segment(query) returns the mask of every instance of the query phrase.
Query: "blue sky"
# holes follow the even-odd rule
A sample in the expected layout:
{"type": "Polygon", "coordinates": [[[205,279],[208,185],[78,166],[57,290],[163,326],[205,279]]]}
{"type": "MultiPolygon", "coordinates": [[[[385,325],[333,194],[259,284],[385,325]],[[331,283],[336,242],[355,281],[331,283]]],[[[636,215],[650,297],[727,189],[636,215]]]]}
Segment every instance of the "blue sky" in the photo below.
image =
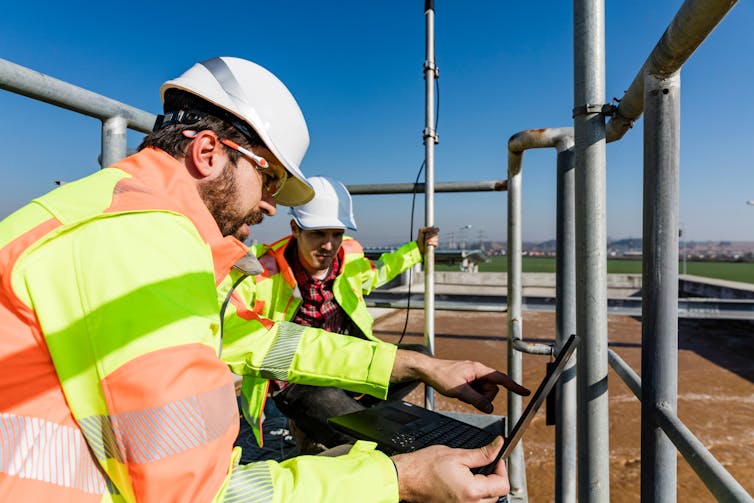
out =
{"type": "MultiPolygon", "coordinates": [[[[414,181],[425,154],[420,134],[424,126],[424,20],[422,0],[384,0],[379,2],[305,1],[248,2],[221,5],[190,0],[181,2],[14,2],[4,6],[0,22],[0,57],[153,113],[160,110],[158,86],[200,60],[219,55],[243,56],[268,68],[289,86],[307,117],[312,143],[302,168],[307,175],[330,175],[348,184],[414,181]]],[[[573,103],[572,3],[562,0],[527,2],[436,0],[436,53],[440,74],[440,103],[435,175],[436,182],[505,179],[507,139],[517,131],[535,128],[570,126],[573,103]]],[[[681,221],[690,240],[754,240],[754,207],[745,204],[754,197],[754,105],[751,97],[754,86],[754,4],[740,1],[686,64],[681,75],[681,221]]],[[[0,189],[0,218],[53,187],[53,180],[72,180],[96,170],[100,144],[100,122],[0,90],[0,144],[5,148],[0,167],[6,178],[0,189]]],[[[606,1],[606,100],[622,96],[682,2],[663,0],[606,1]]],[[[616,238],[641,236],[642,160],[642,120],[622,140],[607,146],[608,236],[616,238]]],[[[471,239],[505,239],[506,201],[505,193],[436,194],[436,220],[446,241],[451,233],[471,239]]],[[[523,239],[542,242],[555,236],[555,150],[530,150],[524,155],[523,239]]],[[[354,197],[359,239],[367,245],[408,240],[411,200],[408,195],[354,197]]],[[[259,241],[270,241],[288,232],[286,208],[280,208],[279,215],[252,231],[259,241]]],[[[424,198],[416,198],[415,225],[424,220],[424,198]]],[[[129,149],[139,145],[141,133],[129,134],[129,149]]]]}

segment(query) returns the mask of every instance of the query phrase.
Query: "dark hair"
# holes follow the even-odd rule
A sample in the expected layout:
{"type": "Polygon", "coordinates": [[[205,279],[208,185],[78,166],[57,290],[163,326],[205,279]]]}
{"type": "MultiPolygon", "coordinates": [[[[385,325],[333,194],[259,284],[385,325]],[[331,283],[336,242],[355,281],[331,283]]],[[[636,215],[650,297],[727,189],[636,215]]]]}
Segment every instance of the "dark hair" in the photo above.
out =
{"type": "MultiPolygon", "coordinates": [[[[171,123],[152,132],[145,137],[138,149],[142,150],[148,147],[158,148],[175,157],[185,156],[185,150],[191,139],[184,136],[182,132],[188,130],[193,130],[197,131],[210,130],[216,133],[221,139],[228,139],[246,147],[251,148],[265,145],[256,132],[238,118],[221,108],[191,93],[177,89],[169,89],[165,92],[163,109],[165,113],[181,111],[187,111],[198,112],[198,120],[188,123],[171,123]]],[[[237,162],[240,156],[238,152],[232,149],[227,149],[231,161],[237,162]]]]}

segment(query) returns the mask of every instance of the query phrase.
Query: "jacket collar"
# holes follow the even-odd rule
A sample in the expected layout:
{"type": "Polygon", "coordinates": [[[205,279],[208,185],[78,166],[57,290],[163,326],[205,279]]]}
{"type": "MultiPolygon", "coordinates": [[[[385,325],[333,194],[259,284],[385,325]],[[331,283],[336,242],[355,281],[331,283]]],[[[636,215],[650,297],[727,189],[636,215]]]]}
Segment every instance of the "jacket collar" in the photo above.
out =
{"type": "MultiPolygon", "coordinates": [[[[155,207],[154,200],[159,198],[159,207],[180,213],[190,219],[203,239],[211,248],[213,259],[216,285],[220,283],[239,260],[243,261],[249,252],[249,248],[232,236],[222,236],[217,224],[201,198],[197,189],[195,180],[188,172],[184,164],[162,150],[151,148],[147,148],[117,163],[113,167],[131,174],[133,178],[122,180],[116,187],[111,211],[125,210],[132,206],[144,207],[145,202],[149,201],[151,207],[155,207]]],[[[242,270],[250,269],[241,263],[242,270]]]]}

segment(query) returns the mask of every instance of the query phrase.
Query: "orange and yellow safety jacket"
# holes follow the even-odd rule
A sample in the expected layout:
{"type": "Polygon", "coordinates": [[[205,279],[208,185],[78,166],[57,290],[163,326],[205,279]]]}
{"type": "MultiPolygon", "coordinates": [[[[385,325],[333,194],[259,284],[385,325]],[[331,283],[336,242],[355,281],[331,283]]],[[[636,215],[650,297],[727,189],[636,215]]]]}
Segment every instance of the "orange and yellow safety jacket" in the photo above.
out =
{"type": "MultiPolygon", "coordinates": [[[[364,299],[372,290],[387,283],[400,274],[422,261],[417,243],[412,241],[389,253],[382,253],[378,260],[373,261],[364,256],[364,251],[359,242],[345,235],[338,251],[340,267],[332,288],[335,300],[366,337],[372,340],[379,340],[373,336],[373,318],[369,313],[364,299]]],[[[255,253],[264,269],[261,274],[253,276],[250,281],[245,281],[240,290],[244,297],[252,298],[254,309],[258,314],[274,321],[292,320],[301,302],[301,298],[292,269],[285,257],[285,251],[292,242],[292,236],[288,236],[271,245],[259,245],[255,247],[255,253]]]]}
{"type": "Polygon", "coordinates": [[[232,447],[239,427],[233,382],[228,366],[218,358],[223,324],[227,327],[222,356],[237,373],[292,380],[308,373],[333,385],[342,375],[299,352],[298,347],[338,347],[345,353],[338,359],[362,362],[359,375],[348,376],[350,388],[380,394],[386,389],[395,354],[394,347],[368,342],[339,346],[345,338],[317,330],[271,323],[246,310],[237,298],[222,324],[217,290],[230,279],[230,270],[249,250],[234,238],[222,236],[183,165],[161,150],[147,149],[110,167],[38,198],[0,222],[0,501],[291,501],[346,501],[359,493],[361,501],[398,501],[397,480],[391,460],[368,444],[358,442],[348,455],[335,458],[301,457],[280,463],[268,461],[239,466],[240,449],[232,447]]]}
{"type": "MultiPolygon", "coordinates": [[[[332,287],[335,300],[368,339],[378,344],[385,344],[373,335],[374,318],[369,314],[364,298],[374,289],[384,284],[423,260],[415,240],[405,244],[395,251],[382,254],[377,260],[373,261],[364,256],[363,248],[357,241],[345,236],[338,252],[340,268],[332,287]]],[[[286,249],[293,243],[292,236],[287,236],[270,245],[259,245],[255,247],[255,253],[264,269],[261,273],[241,280],[241,272],[235,271],[230,275],[241,283],[234,290],[248,307],[258,315],[277,322],[287,322],[293,318],[302,301],[301,295],[292,269],[285,256],[286,249]]],[[[261,442],[261,425],[264,400],[268,390],[268,381],[247,374],[243,380],[241,393],[243,414],[251,426],[259,442],[261,442]]],[[[360,362],[353,360],[340,362],[332,368],[347,382],[349,375],[358,375],[360,362]]],[[[323,362],[339,361],[338,355],[329,347],[325,353],[313,348],[308,348],[304,353],[323,362]]],[[[312,383],[311,379],[281,378],[282,381],[312,383]]],[[[382,389],[378,393],[366,391],[381,398],[386,398],[382,389]]],[[[345,343],[354,338],[343,337],[345,343]]],[[[221,294],[229,289],[226,284],[226,289],[221,288],[221,294]]]]}

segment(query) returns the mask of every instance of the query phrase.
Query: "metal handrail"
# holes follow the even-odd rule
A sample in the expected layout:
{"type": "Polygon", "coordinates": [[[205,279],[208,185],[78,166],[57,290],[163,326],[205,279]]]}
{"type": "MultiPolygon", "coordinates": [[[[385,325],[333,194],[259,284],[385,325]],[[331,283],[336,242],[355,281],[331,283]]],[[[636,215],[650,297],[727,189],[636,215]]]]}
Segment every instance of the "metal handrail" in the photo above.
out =
{"type": "Polygon", "coordinates": [[[127,155],[127,128],[144,133],[150,133],[157,115],[130,106],[74,85],[24,67],[0,58],[0,88],[85,115],[99,119],[102,123],[101,134],[101,154],[99,158],[100,165],[104,167],[113,164],[127,155]]]}
{"type": "Polygon", "coordinates": [[[687,0],[680,8],[632,82],[629,88],[620,100],[612,118],[606,126],[606,136],[608,142],[619,140],[643,114],[644,75],[669,76],[678,71],[698,47],[722,20],[738,1],[736,0],[687,0]]]}
{"type": "Polygon", "coordinates": [[[156,115],[133,107],[82,88],[0,58],[0,88],[66,109],[104,121],[114,117],[122,117],[126,120],[128,128],[145,133],[150,133],[155,121],[156,115]]]}
{"type": "MultiPolygon", "coordinates": [[[[405,193],[425,193],[426,189],[426,184],[422,183],[387,183],[385,184],[353,184],[346,186],[352,195],[398,194],[405,193]]],[[[503,191],[507,190],[507,180],[493,180],[489,181],[447,182],[436,182],[434,185],[434,192],[443,192],[448,193],[452,192],[491,191],[503,191]]]]}
{"type": "MultiPolygon", "coordinates": [[[[683,423],[673,411],[661,406],[656,406],[653,415],[655,420],[710,491],[721,502],[750,502],[754,500],[743,487],[704,446],[683,423]]],[[[608,350],[608,361],[617,374],[639,400],[642,401],[642,385],[640,377],[635,373],[633,369],[612,350],[608,350]]]]}

